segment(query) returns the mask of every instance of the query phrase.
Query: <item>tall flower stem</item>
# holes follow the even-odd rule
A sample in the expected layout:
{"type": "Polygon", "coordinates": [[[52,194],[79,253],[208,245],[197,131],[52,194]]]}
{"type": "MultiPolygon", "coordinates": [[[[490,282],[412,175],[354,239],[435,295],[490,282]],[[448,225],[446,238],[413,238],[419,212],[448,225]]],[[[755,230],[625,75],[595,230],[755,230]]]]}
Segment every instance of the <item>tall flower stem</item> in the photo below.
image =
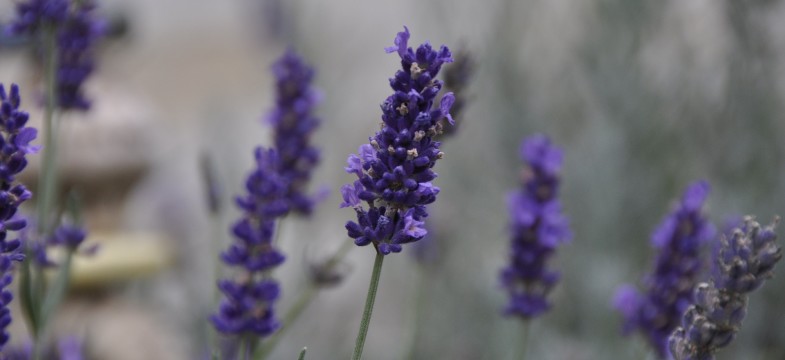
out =
{"type": "Polygon", "coordinates": [[[377,250],[370,282],[365,305],[353,355],[351,360],[360,360],[362,355],[364,345],[369,326],[377,292],[384,256],[384,255],[377,250]]]}
{"type": "Polygon", "coordinates": [[[528,358],[529,343],[530,329],[531,325],[529,320],[521,321],[521,334],[522,338],[516,342],[516,355],[515,360],[524,360],[528,358]]]}
{"type": "Polygon", "coordinates": [[[417,342],[420,322],[419,319],[422,317],[426,303],[424,294],[425,290],[425,279],[426,273],[422,265],[418,272],[415,287],[414,304],[412,314],[410,333],[408,343],[409,343],[406,357],[404,358],[410,360],[415,359],[415,354],[417,346],[417,342]]]}
{"type": "MultiPolygon", "coordinates": [[[[49,26],[41,33],[44,55],[44,78],[46,89],[46,97],[45,110],[43,122],[44,132],[43,164],[41,168],[38,188],[40,197],[37,203],[38,217],[38,235],[42,240],[51,234],[50,214],[53,203],[56,180],[55,174],[56,156],[56,89],[57,55],[56,30],[54,26],[49,26]]],[[[34,340],[34,359],[40,358],[41,337],[46,321],[43,316],[44,280],[43,268],[32,264],[34,256],[28,246],[27,251],[27,257],[23,266],[21,285],[22,301],[24,310],[28,318],[34,340]]]]}
{"type": "Polygon", "coordinates": [[[44,119],[44,133],[43,164],[40,171],[39,188],[40,199],[37,205],[38,215],[38,234],[45,236],[50,234],[52,227],[50,213],[54,202],[56,185],[56,158],[57,152],[56,115],[56,92],[57,82],[56,77],[58,60],[57,55],[56,33],[53,28],[44,33],[45,53],[45,69],[46,101],[44,119]]]}

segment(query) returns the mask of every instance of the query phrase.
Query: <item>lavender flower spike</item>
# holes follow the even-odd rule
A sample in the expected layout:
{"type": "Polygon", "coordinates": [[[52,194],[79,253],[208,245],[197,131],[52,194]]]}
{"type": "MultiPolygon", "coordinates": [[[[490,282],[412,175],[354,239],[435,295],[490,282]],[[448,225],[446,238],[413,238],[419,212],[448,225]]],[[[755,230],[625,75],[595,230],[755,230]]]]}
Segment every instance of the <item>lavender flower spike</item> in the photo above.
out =
{"type": "Polygon", "coordinates": [[[632,285],[625,285],[618,290],[614,299],[614,305],[624,316],[623,333],[628,334],[636,330],[642,333],[649,344],[660,358],[666,358],[667,345],[669,334],[678,326],[682,314],[692,302],[692,289],[705,265],[701,260],[701,250],[715,235],[716,231],[714,227],[707,219],[702,209],[710,190],[709,184],[704,181],[698,181],[688,186],[677,206],[662,222],[651,236],[652,245],[659,252],[655,261],[654,272],[644,279],[645,294],[640,294],[632,285]]]}
{"type": "Polygon", "coordinates": [[[774,230],[778,219],[764,229],[750,217],[746,217],[741,229],[736,229],[730,237],[723,237],[720,253],[715,259],[719,271],[709,283],[701,283],[695,287],[695,303],[688,308],[682,317],[682,326],[675,330],[669,340],[670,351],[675,360],[713,360],[715,352],[720,348],[727,346],[735,337],[745,316],[749,293],[760,287],[765,281],[772,277],[772,271],[777,262],[782,258],[782,250],[776,243],[777,236],[774,230]]]}
{"type": "Polygon", "coordinates": [[[399,32],[395,39],[395,46],[384,49],[389,53],[397,53],[401,59],[402,68],[390,80],[390,85],[394,92],[382,104],[382,129],[370,138],[370,143],[360,147],[360,156],[351,154],[346,171],[359,177],[353,184],[343,186],[344,206],[353,206],[357,215],[357,222],[350,221],[345,225],[348,233],[358,246],[373,244],[380,253],[385,255],[402,250],[402,244],[418,241],[426,234],[422,221],[427,216],[426,205],[435,201],[440,189],[430,183],[438,175],[431,169],[443,155],[439,150],[440,143],[433,138],[442,133],[441,119],[449,118],[449,106],[454,100],[453,94],[445,94],[438,107],[433,103],[443,84],[436,77],[444,63],[453,62],[449,48],[443,46],[438,50],[433,49],[429,43],[422,44],[415,50],[408,46],[409,32],[406,27],[404,32],[399,32]],[[366,203],[368,208],[363,207],[361,201],[366,203]]]}
{"type": "Polygon", "coordinates": [[[314,75],[314,70],[305,64],[301,58],[292,50],[288,50],[273,66],[273,71],[277,79],[276,84],[277,95],[276,106],[268,116],[268,120],[274,127],[274,143],[280,157],[280,174],[287,179],[288,185],[286,197],[290,204],[291,211],[307,215],[311,213],[315,202],[314,197],[305,193],[307,185],[314,168],[318,164],[320,157],[319,150],[309,143],[312,133],[319,125],[320,120],[312,114],[314,106],[318,103],[319,95],[311,85],[314,75]]]}
{"type": "Polygon", "coordinates": [[[557,197],[562,163],[562,151],[551,143],[550,139],[544,135],[539,134],[530,137],[523,142],[521,148],[521,158],[530,166],[523,174],[522,188],[509,194],[508,199],[512,237],[510,264],[501,271],[500,279],[503,286],[509,294],[510,301],[505,310],[505,314],[521,316],[525,319],[536,317],[549,310],[550,306],[546,297],[559,278],[559,273],[546,269],[547,260],[554,252],[557,246],[570,240],[572,236],[567,219],[562,213],[560,203],[557,197]]]}
{"type": "Polygon", "coordinates": [[[105,23],[94,18],[93,12],[97,5],[91,0],[83,0],[74,3],[68,18],[59,30],[57,35],[59,67],[57,74],[57,86],[58,106],[64,110],[89,110],[91,103],[85,95],[83,89],[83,84],[95,68],[94,54],[95,50],[95,44],[105,33],[105,23]]]}
{"type": "Polygon", "coordinates": [[[256,167],[246,181],[247,195],[237,198],[236,203],[244,213],[243,218],[236,222],[232,229],[237,241],[228,248],[221,256],[224,263],[237,271],[235,278],[220,280],[217,286],[225,296],[217,313],[211,316],[211,320],[217,331],[229,335],[249,336],[253,338],[269,336],[279,328],[280,324],[274,313],[274,304],[279,297],[280,291],[278,283],[269,276],[270,272],[284,261],[284,255],[272,247],[275,228],[275,221],[288,212],[288,203],[285,197],[287,189],[286,178],[278,174],[279,162],[278,154],[273,150],[266,150],[260,147],[255,150],[256,167]]]}
{"type": "Polygon", "coordinates": [[[18,207],[33,195],[21,184],[16,182],[15,176],[23,170],[27,164],[26,155],[37,152],[38,147],[29,145],[36,137],[37,133],[36,129],[25,126],[28,120],[28,114],[18,109],[21,102],[18,85],[11,85],[10,92],[6,93],[5,87],[0,83],[0,155],[0,211],[0,351],[9,340],[9,336],[5,328],[11,323],[11,316],[8,307],[13,295],[7,288],[12,282],[12,270],[13,262],[23,260],[24,256],[20,251],[21,241],[18,239],[8,240],[8,231],[19,231],[25,228],[27,224],[25,220],[17,215],[18,207]]]}
{"type": "Polygon", "coordinates": [[[87,110],[90,106],[90,102],[83,93],[83,84],[95,67],[93,55],[96,41],[104,34],[105,26],[103,21],[96,20],[93,16],[93,11],[96,7],[93,1],[89,0],[78,1],[58,0],[30,0],[16,4],[17,18],[7,29],[11,34],[18,35],[39,36],[47,29],[53,30],[56,36],[58,65],[56,87],[57,106],[61,109],[87,110]]]}

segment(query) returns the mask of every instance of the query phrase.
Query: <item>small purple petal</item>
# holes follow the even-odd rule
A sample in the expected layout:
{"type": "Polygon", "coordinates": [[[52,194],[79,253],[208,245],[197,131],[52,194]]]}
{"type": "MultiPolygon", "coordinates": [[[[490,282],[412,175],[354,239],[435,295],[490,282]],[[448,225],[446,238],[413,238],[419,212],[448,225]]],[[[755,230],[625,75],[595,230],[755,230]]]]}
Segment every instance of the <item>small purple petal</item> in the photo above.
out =
{"type": "Polygon", "coordinates": [[[450,109],[455,101],[455,98],[452,92],[450,92],[445,94],[442,98],[440,102],[440,110],[443,117],[446,117],[451,126],[456,124],[450,113],[450,109]]]}

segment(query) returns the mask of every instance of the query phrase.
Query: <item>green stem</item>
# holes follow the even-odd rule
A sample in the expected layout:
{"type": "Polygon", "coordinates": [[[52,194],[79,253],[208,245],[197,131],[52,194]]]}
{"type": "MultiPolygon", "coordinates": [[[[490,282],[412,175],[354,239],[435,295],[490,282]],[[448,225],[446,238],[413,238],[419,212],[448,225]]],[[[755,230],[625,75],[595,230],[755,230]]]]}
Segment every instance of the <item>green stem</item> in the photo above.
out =
{"type": "Polygon", "coordinates": [[[414,359],[417,345],[419,324],[419,320],[422,316],[425,305],[425,296],[422,295],[425,290],[425,283],[424,278],[426,275],[424,266],[419,266],[415,288],[414,311],[411,312],[412,316],[410,323],[411,327],[408,342],[408,353],[405,359],[414,359]]]}
{"type": "Polygon", "coordinates": [[[376,296],[383,262],[384,256],[377,250],[365,305],[353,355],[351,360],[360,360],[362,355],[363,349],[369,326],[376,296]]]}
{"type": "Polygon", "coordinates": [[[527,356],[529,348],[530,320],[524,320],[520,323],[522,323],[522,329],[521,333],[522,337],[518,343],[517,341],[517,355],[516,360],[524,360],[529,356],[527,356]]]}
{"type": "Polygon", "coordinates": [[[36,339],[33,350],[33,360],[41,359],[43,349],[47,341],[47,325],[49,321],[59,307],[66,294],[70,280],[70,275],[75,249],[68,249],[63,260],[59,270],[58,275],[55,281],[46,293],[46,296],[41,307],[40,318],[40,325],[38,328],[38,333],[34,334],[36,339]]]}
{"type": "Polygon", "coordinates": [[[258,338],[249,336],[246,343],[247,348],[245,350],[245,359],[248,360],[253,360],[254,358],[254,354],[256,350],[258,343],[258,338]]]}
{"type": "MultiPolygon", "coordinates": [[[[42,32],[42,41],[44,56],[44,79],[46,90],[46,102],[43,122],[44,147],[38,187],[40,197],[37,203],[38,219],[37,219],[39,239],[45,239],[51,233],[51,214],[56,186],[56,150],[57,144],[56,123],[56,93],[57,81],[56,76],[58,60],[56,37],[56,28],[50,25],[45,27],[42,32]]],[[[46,319],[43,299],[45,291],[45,279],[43,269],[32,263],[33,255],[28,248],[27,253],[28,257],[25,262],[20,283],[25,312],[31,325],[31,331],[34,341],[33,359],[38,360],[41,356],[41,349],[44,345],[41,336],[44,330],[46,319]]]]}
{"type": "Polygon", "coordinates": [[[301,351],[298,357],[298,360],[304,360],[306,355],[307,347],[304,347],[301,351]]]}
{"type": "Polygon", "coordinates": [[[45,236],[50,234],[52,223],[51,211],[54,201],[56,186],[56,163],[57,147],[56,118],[56,93],[57,81],[56,76],[58,60],[57,56],[56,35],[54,29],[49,29],[45,33],[45,63],[46,106],[44,117],[44,143],[42,165],[39,182],[39,190],[40,196],[37,208],[38,212],[38,234],[45,236]]]}

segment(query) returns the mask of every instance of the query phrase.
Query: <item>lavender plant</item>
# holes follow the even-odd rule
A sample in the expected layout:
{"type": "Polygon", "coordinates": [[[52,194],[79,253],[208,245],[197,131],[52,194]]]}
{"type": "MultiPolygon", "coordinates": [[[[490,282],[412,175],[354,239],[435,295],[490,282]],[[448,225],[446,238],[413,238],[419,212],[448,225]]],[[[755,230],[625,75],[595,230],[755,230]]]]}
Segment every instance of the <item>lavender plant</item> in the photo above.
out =
{"type": "Polygon", "coordinates": [[[500,276],[501,282],[511,298],[504,312],[505,314],[519,316],[526,320],[541,315],[552,307],[546,298],[559,278],[559,273],[546,268],[547,262],[558,246],[570,240],[572,236],[567,218],[563,214],[558,194],[563,155],[562,150],[555,146],[547,136],[538,133],[524,140],[520,149],[521,159],[529,165],[522,177],[522,188],[509,194],[508,201],[512,239],[509,265],[502,269],[500,276]]]}
{"type": "Polygon", "coordinates": [[[403,244],[420,240],[427,232],[424,227],[424,219],[427,215],[426,206],[436,200],[439,188],[431,185],[437,174],[431,169],[443,155],[434,137],[442,133],[441,119],[447,119],[450,124],[454,123],[449,111],[455,99],[452,94],[445,94],[441,100],[438,107],[434,109],[434,100],[442,87],[442,82],[436,78],[443,64],[453,61],[449,49],[444,45],[437,51],[427,42],[419,46],[416,51],[408,46],[409,30],[405,27],[403,32],[398,33],[392,46],[385,49],[388,53],[398,52],[402,67],[389,82],[394,92],[382,104],[382,128],[370,139],[370,143],[360,146],[359,155],[349,155],[346,171],[359,179],[340,188],[344,200],[340,207],[354,207],[358,222],[350,221],[345,224],[348,234],[358,246],[373,245],[377,252],[366,302],[354,352],[353,359],[360,359],[371,316],[384,256],[401,251],[403,244]],[[361,204],[361,200],[368,205],[367,211],[361,204]]]}
{"type": "Polygon", "coordinates": [[[30,0],[16,4],[17,19],[9,26],[8,31],[15,35],[23,35],[39,38],[39,45],[43,47],[47,65],[56,68],[53,81],[55,106],[63,110],[88,110],[91,104],[83,92],[83,84],[94,69],[94,54],[96,41],[104,34],[104,22],[96,19],[93,13],[96,7],[92,0],[73,1],[65,0],[30,0]]]}
{"type": "Polygon", "coordinates": [[[217,312],[210,318],[216,330],[221,333],[239,338],[246,342],[246,347],[243,351],[244,356],[251,356],[259,339],[272,335],[281,325],[275,314],[274,305],[280,294],[279,284],[271,277],[271,271],[285,261],[285,256],[272,246],[276,221],[290,210],[286,196],[288,186],[287,179],[278,173],[280,159],[276,151],[259,147],[255,151],[255,168],[246,181],[247,194],[236,199],[236,204],[244,213],[243,217],[234,224],[232,231],[237,241],[221,254],[224,264],[237,270],[233,277],[218,281],[218,287],[224,296],[217,312]]]}
{"type": "Polygon", "coordinates": [[[735,230],[730,237],[722,237],[721,250],[715,260],[719,272],[715,273],[711,281],[698,284],[695,288],[694,304],[690,305],[684,313],[679,327],[674,330],[668,341],[671,355],[677,360],[690,360],[695,359],[708,360],[715,359],[714,354],[721,348],[725,347],[736,337],[746,313],[749,294],[760,287],[764,282],[772,277],[773,268],[782,257],[782,249],[776,243],[777,236],[774,230],[778,221],[778,217],[769,225],[763,228],[751,217],[746,217],[743,226],[735,230]]]}
{"type": "Polygon", "coordinates": [[[622,286],[617,292],[614,299],[614,305],[622,314],[624,318],[623,333],[628,334],[638,330],[644,336],[659,358],[665,358],[669,334],[678,326],[682,314],[692,302],[692,290],[705,266],[701,254],[702,249],[715,235],[716,231],[703,212],[703,207],[710,190],[709,184],[704,181],[698,181],[688,186],[674,210],[665,218],[651,236],[651,244],[658,252],[652,273],[644,279],[645,294],[641,294],[631,285],[622,286]]]}
{"type": "Polygon", "coordinates": [[[349,237],[353,238],[357,246],[372,244],[383,255],[400,252],[403,244],[420,240],[426,233],[423,219],[427,216],[426,205],[435,201],[440,190],[430,182],[438,176],[432,169],[438,159],[443,158],[443,153],[439,151],[440,143],[433,138],[442,133],[441,119],[446,118],[450,124],[454,123],[449,111],[455,99],[451,93],[445,94],[438,108],[433,108],[434,100],[443,85],[436,77],[443,64],[453,60],[449,49],[443,45],[437,52],[428,42],[420,45],[415,52],[408,44],[409,32],[407,27],[404,32],[399,32],[395,40],[395,46],[386,48],[387,53],[397,52],[401,59],[402,70],[397,71],[394,78],[390,79],[390,85],[394,91],[382,104],[382,129],[371,138],[370,144],[361,145],[358,155],[350,154],[345,172],[358,176],[358,180],[341,188],[344,201],[340,207],[354,207],[358,221],[349,221],[346,225],[349,237]],[[368,210],[363,209],[362,200],[368,205],[368,210]]]}
{"type": "Polygon", "coordinates": [[[276,78],[276,106],[268,116],[268,120],[274,127],[274,144],[280,158],[280,175],[286,178],[287,188],[285,197],[289,204],[291,211],[306,215],[311,214],[315,201],[314,196],[306,194],[306,189],[312,173],[320,158],[319,150],[309,143],[314,130],[319,126],[319,119],[312,114],[313,108],[318,102],[318,93],[311,85],[314,75],[314,70],[304,63],[301,57],[289,49],[273,66],[273,72],[276,78]]]}
{"type": "Polygon", "coordinates": [[[18,213],[19,206],[25,201],[33,197],[23,184],[16,182],[16,177],[27,165],[27,155],[37,152],[38,148],[29,144],[37,135],[37,129],[25,126],[29,118],[27,113],[19,109],[21,102],[18,85],[12,84],[7,94],[5,87],[0,83],[0,351],[10,338],[5,329],[12,321],[10,311],[7,307],[14,297],[7,287],[13,282],[12,268],[14,263],[24,260],[24,255],[20,252],[22,243],[19,239],[9,239],[9,231],[22,231],[28,223],[18,213]]]}
{"type": "MultiPolygon", "coordinates": [[[[64,233],[53,234],[58,218],[53,213],[57,183],[56,167],[57,139],[57,114],[62,111],[74,109],[87,111],[89,104],[82,92],[82,84],[93,70],[92,49],[95,41],[102,32],[102,24],[91,16],[95,6],[90,0],[78,1],[54,0],[30,0],[16,4],[17,17],[8,29],[14,35],[30,37],[34,40],[43,57],[43,66],[45,93],[44,135],[45,143],[39,186],[40,197],[37,203],[38,238],[65,241],[66,255],[56,280],[47,286],[42,266],[33,266],[32,261],[24,261],[20,288],[23,308],[28,320],[35,341],[32,355],[34,359],[41,359],[46,342],[44,330],[50,317],[63,299],[69,281],[71,259],[85,233],[78,229],[64,233]]],[[[27,255],[33,255],[34,245],[27,248],[27,255]]],[[[39,248],[38,259],[43,250],[39,248]]]]}

